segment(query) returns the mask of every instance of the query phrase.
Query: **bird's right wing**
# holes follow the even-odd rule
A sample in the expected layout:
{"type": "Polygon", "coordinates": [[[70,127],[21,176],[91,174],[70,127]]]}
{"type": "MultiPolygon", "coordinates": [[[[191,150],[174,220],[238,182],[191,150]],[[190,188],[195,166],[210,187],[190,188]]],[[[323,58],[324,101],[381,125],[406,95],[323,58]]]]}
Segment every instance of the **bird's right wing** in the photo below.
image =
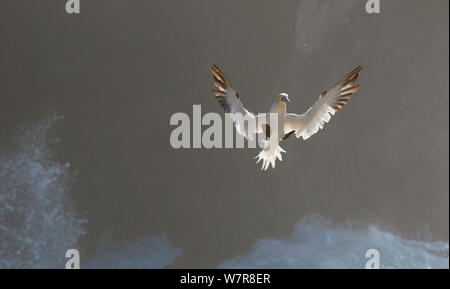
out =
{"type": "Polygon", "coordinates": [[[241,102],[239,95],[232,86],[229,80],[219,68],[215,64],[210,67],[213,77],[214,83],[217,89],[212,91],[216,99],[223,108],[226,113],[231,113],[231,118],[233,119],[237,132],[241,135],[249,139],[253,139],[253,136],[263,132],[262,127],[266,122],[265,117],[259,116],[261,115],[256,116],[245,108],[241,102]],[[247,125],[241,120],[247,120],[254,121],[254,126],[247,125]]]}
{"type": "Polygon", "coordinates": [[[285,135],[288,136],[294,131],[298,139],[301,135],[305,140],[316,133],[330,120],[332,115],[346,104],[351,97],[360,87],[360,85],[354,85],[359,73],[362,69],[362,66],[358,66],[353,71],[349,73],[331,89],[322,93],[312,107],[309,108],[304,114],[300,115],[289,113],[286,116],[286,120],[284,130],[285,135]]]}

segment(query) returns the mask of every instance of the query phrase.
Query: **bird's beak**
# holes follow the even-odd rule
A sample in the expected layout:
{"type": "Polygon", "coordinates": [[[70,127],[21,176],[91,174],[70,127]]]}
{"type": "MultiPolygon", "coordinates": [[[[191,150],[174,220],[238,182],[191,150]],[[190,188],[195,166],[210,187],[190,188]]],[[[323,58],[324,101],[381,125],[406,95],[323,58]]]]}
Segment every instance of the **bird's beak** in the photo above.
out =
{"type": "Polygon", "coordinates": [[[290,103],[290,101],[289,97],[286,97],[287,102],[290,103]]]}

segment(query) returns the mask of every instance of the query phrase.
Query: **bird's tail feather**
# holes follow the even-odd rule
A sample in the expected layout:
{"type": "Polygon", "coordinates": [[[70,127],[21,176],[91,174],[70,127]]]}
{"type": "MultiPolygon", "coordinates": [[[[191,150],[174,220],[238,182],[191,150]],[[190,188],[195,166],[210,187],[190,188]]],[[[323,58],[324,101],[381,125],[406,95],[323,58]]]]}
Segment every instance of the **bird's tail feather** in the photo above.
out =
{"type": "Polygon", "coordinates": [[[265,148],[254,158],[258,158],[257,162],[255,163],[259,163],[262,159],[263,161],[261,170],[267,170],[270,164],[271,164],[274,169],[275,167],[275,162],[277,158],[281,161],[282,161],[281,151],[282,152],[286,153],[285,152],[279,145],[280,144],[272,144],[274,145],[267,144],[265,148]]]}

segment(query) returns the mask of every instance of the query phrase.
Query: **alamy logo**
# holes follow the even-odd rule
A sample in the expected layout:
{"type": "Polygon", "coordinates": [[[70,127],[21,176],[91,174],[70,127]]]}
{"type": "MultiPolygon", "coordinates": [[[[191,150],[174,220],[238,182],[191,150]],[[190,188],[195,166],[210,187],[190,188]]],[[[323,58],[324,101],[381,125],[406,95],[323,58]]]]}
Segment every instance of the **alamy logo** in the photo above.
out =
{"type": "Polygon", "coordinates": [[[67,269],[80,269],[80,255],[78,250],[76,249],[70,249],[66,251],[65,257],[70,259],[68,260],[67,261],[65,267],[67,269]]]}
{"type": "Polygon", "coordinates": [[[376,14],[380,13],[380,0],[369,0],[366,2],[365,9],[368,14],[378,13],[376,14]]]}
{"type": "Polygon", "coordinates": [[[212,112],[206,113],[202,118],[201,111],[201,105],[193,105],[192,127],[191,124],[191,119],[188,114],[181,112],[174,113],[170,119],[170,125],[177,126],[170,134],[170,143],[172,147],[176,149],[183,148],[204,148],[208,149],[215,148],[245,148],[245,138],[247,138],[248,148],[254,148],[258,145],[259,148],[265,148],[268,144],[276,144],[278,140],[278,113],[259,114],[256,116],[252,114],[243,115],[239,113],[226,113],[224,123],[220,114],[212,112]],[[202,126],[209,126],[210,126],[202,132],[202,126]],[[234,134],[233,124],[236,128],[236,133],[234,134]],[[223,125],[226,129],[223,135],[223,125]],[[236,144],[234,142],[234,136],[235,134],[236,144]],[[267,132],[267,127],[271,128],[267,132]],[[222,139],[224,135],[224,142],[222,139]]]}
{"type": "Polygon", "coordinates": [[[378,250],[376,249],[369,249],[368,251],[367,249],[365,256],[367,258],[371,258],[366,262],[365,266],[365,269],[380,269],[380,254],[378,250]]]}
{"type": "Polygon", "coordinates": [[[79,14],[80,12],[80,0],[68,0],[66,3],[65,8],[67,13],[70,14],[79,14]]]}

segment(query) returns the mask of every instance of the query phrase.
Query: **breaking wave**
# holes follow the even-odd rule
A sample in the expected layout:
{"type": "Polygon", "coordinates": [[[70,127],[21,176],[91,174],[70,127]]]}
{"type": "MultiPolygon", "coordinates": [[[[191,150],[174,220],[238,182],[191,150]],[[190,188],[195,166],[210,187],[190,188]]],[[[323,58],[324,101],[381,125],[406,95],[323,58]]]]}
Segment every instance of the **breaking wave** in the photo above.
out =
{"type": "Polygon", "coordinates": [[[292,237],[285,239],[259,239],[248,254],[235,257],[220,264],[218,268],[359,268],[364,268],[369,259],[365,257],[366,251],[370,249],[376,249],[380,253],[380,268],[449,268],[449,242],[430,242],[407,240],[389,232],[384,231],[373,225],[367,227],[367,229],[359,230],[353,229],[349,226],[341,226],[335,227],[329,222],[317,216],[313,216],[299,222],[294,228],[292,237]]]}
{"type": "MultiPolygon", "coordinates": [[[[0,159],[0,268],[65,268],[65,253],[69,248],[81,249],[80,240],[85,234],[84,224],[86,220],[77,213],[71,195],[71,187],[75,180],[75,173],[69,164],[58,161],[54,152],[60,141],[53,134],[55,124],[62,118],[54,116],[20,129],[16,136],[2,141],[0,159]]],[[[369,249],[379,250],[381,268],[449,268],[449,242],[432,242],[409,240],[371,225],[363,229],[356,229],[349,226],[335,226],[329,221],[317,216],[312,216],[301,221],[295,226],[291,237],[283,239],[261,239],[256,241],[248,254],[232,258],[220,264],[218,268],[364,268],[368,259],[364,256],[369,249]]],[[[162,268],[172,263],[181,253],[181,249],[175,248],[165,236],[147,237],[115,244],[107,234],[99,244],[96,252],[86,261],[81,257],[81,268],[162,268]]]]}
{"type": "MultiPolygon", "coordinates": [[[[76,172],[72,170],[69,163],[62,163],[57,160],[55,152],[58,148],[59,140],[54,134],[55,127],[62,117],[51,116],[31,125],[20,127],[15,135],[0,142],[0,170],[0,268],[64,268],[67,260],[65,256],[66,250],[74,248],[82,251],[80,240],[86,233],[84,224],[88,221],[77,213],[71,194],[71,188],[75,181],[76,172]]],[[[85,263],[81,257],[81,268],[162,268],[171,263],[181,254],[181,250],[173,248],[165,236],[143,238],[118,244],[104,239],[100,242],[97,251],[85,263]]]]}
{"type": "Polygon", "coordinates": [[[70,167],[70,163],[62,163],[57,160],[53,148],[58,145],[58,139],[51,134],[55,125],[61,117],[52,116],[30,126],[21,128],[16,136],[3,141],[1,146],[0,163],[0,268],[64,268],[66,260],[65,253],[69,248],[79,248],[79,240],[85,233],[83,226],[85,220],[78,215],[72,204],[71,193],[71,185],[74,181],[75,174],[70,167]]]}

